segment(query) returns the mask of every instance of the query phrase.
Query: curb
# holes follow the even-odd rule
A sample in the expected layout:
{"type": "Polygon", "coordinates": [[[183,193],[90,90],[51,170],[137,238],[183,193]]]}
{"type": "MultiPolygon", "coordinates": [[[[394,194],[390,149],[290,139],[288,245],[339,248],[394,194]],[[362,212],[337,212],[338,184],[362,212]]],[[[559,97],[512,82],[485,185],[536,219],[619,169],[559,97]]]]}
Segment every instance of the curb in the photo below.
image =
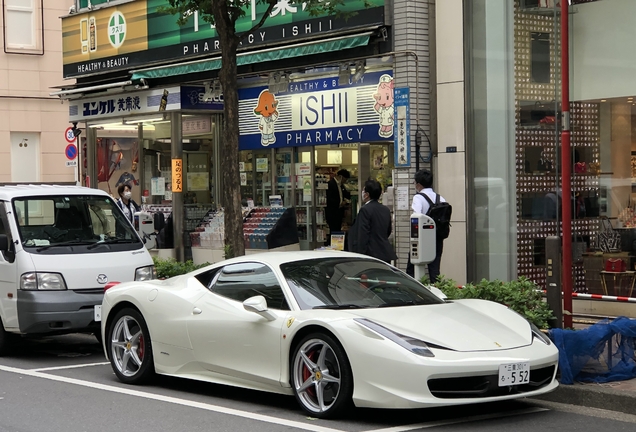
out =
{"type": "Polygon", "coordinates": [[[623,391],[592,384],[584,384],[564,385],[560,384],[559,387],[550,393],[534,397],[533,399],[549,401],[573,405],[589,407],[620,412],[628,414],[636,415],[636,391],[623,391]]]}

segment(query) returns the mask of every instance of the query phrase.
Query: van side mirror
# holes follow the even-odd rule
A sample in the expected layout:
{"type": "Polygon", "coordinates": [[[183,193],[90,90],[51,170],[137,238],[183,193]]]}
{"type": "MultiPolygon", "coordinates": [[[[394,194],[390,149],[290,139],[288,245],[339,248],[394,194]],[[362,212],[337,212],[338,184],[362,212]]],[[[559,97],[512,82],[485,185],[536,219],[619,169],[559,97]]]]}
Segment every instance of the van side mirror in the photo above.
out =
{"type": "Polygon", "coordinates": [[[0,252],[8,252],[9,250],[9,241],[7,235],[4,234],[0,234],[0,252]]]}

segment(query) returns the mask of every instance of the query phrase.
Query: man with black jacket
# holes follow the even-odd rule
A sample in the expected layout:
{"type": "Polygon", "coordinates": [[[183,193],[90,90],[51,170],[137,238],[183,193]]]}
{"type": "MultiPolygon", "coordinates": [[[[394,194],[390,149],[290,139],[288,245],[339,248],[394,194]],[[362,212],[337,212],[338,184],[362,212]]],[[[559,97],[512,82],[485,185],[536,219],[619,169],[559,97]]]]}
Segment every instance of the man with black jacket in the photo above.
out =
{"type": "Polygon", "coordinates": [[[375,180],[369,180],[365,182],[361,197],[363,204],[352,227],[350,228],[348,238],[348,251],[369,255],[389,263],[397,258],[394,250],[388,239],[392,232],[391,215],[389,208],[378,202],[382,192],[382,186],[375,180]]]}

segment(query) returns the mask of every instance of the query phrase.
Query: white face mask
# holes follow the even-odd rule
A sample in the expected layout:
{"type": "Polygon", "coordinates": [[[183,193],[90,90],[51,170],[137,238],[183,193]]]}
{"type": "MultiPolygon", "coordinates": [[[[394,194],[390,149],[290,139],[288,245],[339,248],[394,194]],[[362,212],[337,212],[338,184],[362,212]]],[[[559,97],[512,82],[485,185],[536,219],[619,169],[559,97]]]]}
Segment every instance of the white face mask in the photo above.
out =
{"type": "Polygon", "coordinates": [[[130,191],[126,191],[125,193],[124,191],[123,197],[127,199],[130,199],[132,197],[132,193],[130,191]]]}

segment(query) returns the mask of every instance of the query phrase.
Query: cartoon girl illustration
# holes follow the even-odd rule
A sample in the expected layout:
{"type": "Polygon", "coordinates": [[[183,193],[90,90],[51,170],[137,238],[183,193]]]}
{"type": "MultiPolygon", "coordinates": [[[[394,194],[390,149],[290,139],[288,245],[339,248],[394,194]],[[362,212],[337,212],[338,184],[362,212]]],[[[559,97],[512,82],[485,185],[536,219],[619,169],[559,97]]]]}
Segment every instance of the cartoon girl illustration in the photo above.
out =
{"type": "Polygon", "coordinates": [[[275,143],[276,139],[274,132],[275,123],[279,116],[277,109],[278,102],[273,94],[267,90],[263,90],[259,95],[257,107],[254,110],[254,114],[260,117],[259,123],[259,127],[262,136],[261,143],[264,147],[270,144],[275,143]]]}
{"type": "Polygon", "coordinates": [[[386,138],[393,136],[394,114],[394,86],[393,77],[384,73],[380,78],[376,92],[373,96],[376,101],[374,108],[379,115],[379,123],[380,127],[379,132],[379,136],[386,138]]]}

